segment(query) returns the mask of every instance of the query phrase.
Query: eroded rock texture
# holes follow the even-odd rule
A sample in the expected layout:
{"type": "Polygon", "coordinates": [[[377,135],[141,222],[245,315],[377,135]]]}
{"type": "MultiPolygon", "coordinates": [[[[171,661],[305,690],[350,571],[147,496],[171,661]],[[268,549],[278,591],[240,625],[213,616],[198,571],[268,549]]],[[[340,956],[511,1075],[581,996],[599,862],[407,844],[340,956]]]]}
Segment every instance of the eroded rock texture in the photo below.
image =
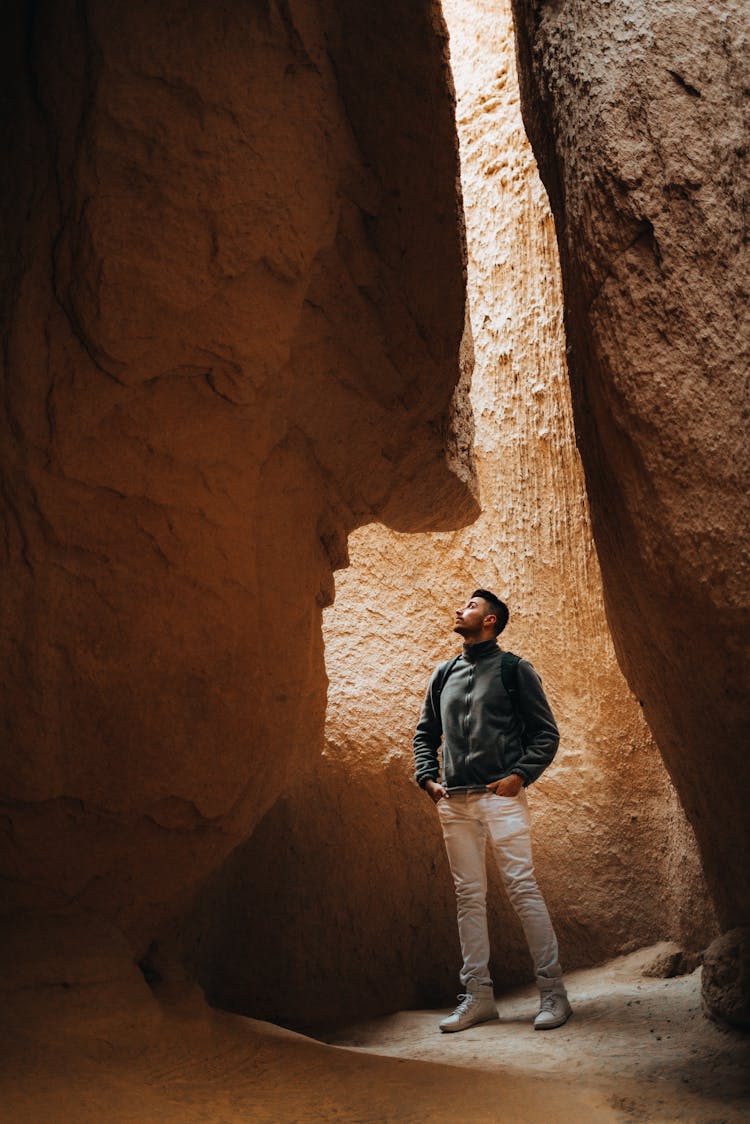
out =
{"type": "Polygon", "coordinates": [[[146,937],[158,916],[252,829],[295,775],[308,772],[321,744],[325,698],[321,610],[332,598],[332,570],[345,562],[347,532],[375,516],[402,530],[459,525],[476,514],[470,458],[471,428],[465,390],[456,388],[464,320],[464,252],[451,81],[442,20],[434,5],[267,2],[57,2],[4,9],[6,267],[3,282],[3,542],[6,570],[3,610],[3,870],[11,906],[77,904],[146,937]]]}
{"type": "MultiPolygon", "coordinates": [[[[322,760],[274,808],[213,881],[202,904],[193,955],[214,1002],[304,1026],[390,1008],[449,1003],[456,991],[459,956],[453,890],[435,810],[412,780],[411,739],[429,674],[460,643],[451,633],[454,607],[477,586],[489,586],[508,599],[513,615],[503,643],[533,660],[544,680],[563,733],[559,758],[529,794],[534,819],[537,867],[560,937],[564,963],[572,969],[671,935],[687,948],[700,949],[714,931],[695,844],[637,704],[618,669],[603,610],[600,577],[589,526],[583,476],[575,448],[562,327],[562,295],[552,219],[521,120],[508,4],[493,0],[452,0],[443,4],[451,36],[469,250],[469,291],[476,360],[472,389],[483,512],[476,524],[456,534],[398,535],[376,526],[362,528],[351,539],[351,566],[337,577],[336,604],[326,613],[326,658],[330,678],[326,749],[322,760]]],[[[499,990],[532,977],[523,936],[496,877],[490,887],[494,979],[499,990]]]]}
{"type": "Polygon", "coordinates": [[[702,978],[702,994],[703,1008],[710,1017],[721,1023],[746,1029],[750,1027],[750,927],[738,927],[722,934],[709,945],[704,956],[702,978]]]}
{"type": "Polygon", "coordinates": [[[746,799],[750,780],[748,693],[750,466],[748,462],[748,377],[750,346],[747,221],[750,145],[748,57],[750,10],[741,0],[721,4],[626,1],[618,4],[584,4],[571,0],[545,5],[515,0],[527,125],[551,196],[562,260],[574,405],[610,619],[621,664],[640,700],[696,834],[722,926],[747,924],[750,913],[750,824],[746,799]]]}

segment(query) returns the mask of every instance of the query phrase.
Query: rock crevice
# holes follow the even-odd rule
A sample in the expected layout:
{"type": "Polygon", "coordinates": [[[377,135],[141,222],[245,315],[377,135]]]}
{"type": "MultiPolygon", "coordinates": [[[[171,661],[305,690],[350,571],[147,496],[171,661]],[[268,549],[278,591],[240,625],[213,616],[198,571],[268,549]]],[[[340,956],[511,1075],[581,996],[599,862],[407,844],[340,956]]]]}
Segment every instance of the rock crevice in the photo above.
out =
{"type": "MultiPolygon", "coordinates": [[[[521,122],[509,5],[495,0],[446,3],[443,8],[450,29],[467,228],[471,331],[476,357],[471,396],[476,423],[476,456],[484,510],[474,525],[453,534],[406,536],[375,526],[360,529],[350,541],[351,566],[337,577],[336,601],[325,617],[329,687],[326,749],[322,761],[283,796],[248,840],[208,884],[186,934],[190,957],[213,1002],[304,1027],[384,1010],[450,1002],[456,991],[459,956],[452,885],[434,809],[414,783],[410,741],[433,665],[456,652],[452,611],[474,587],[492,587],[511,604],[511,622],[502,644],[532,660],[543,679],[564,735],[557,761],[530,791],[537,870],[558,930],[566,967],[588,965],[667,936],[697,950],[716,932],[690,831],[638,706],[618,669],[607,626],[568,391],[559,268],[552,217],[521,122]]],[[[531,977],[522,932],[495,877],[490,890],[494,981],[499,991],[531,977]]],[[[642,254],[649,227],[638,221],[621,238],[620,253],[642,254]]]]}

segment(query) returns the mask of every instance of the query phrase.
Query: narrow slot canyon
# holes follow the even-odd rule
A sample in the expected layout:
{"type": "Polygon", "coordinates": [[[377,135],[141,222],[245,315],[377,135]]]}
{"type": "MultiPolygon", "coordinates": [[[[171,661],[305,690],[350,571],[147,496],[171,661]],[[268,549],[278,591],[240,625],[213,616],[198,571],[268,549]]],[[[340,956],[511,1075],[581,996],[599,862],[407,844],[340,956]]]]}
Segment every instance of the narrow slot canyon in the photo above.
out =
{"type": "Polygon", "coordinates": [[[741,73],[750,27],[743,5],[596,4],[487,0],[399,3],[138,3],[13,3],[3,15],[5,179],[3,474],[5,589],[3,600],[3,1099],[10,1121],[136,1121],[739,1120],[750,1112],[750,883],[748,879],[748,516],[747,89],[741,73]],[[492,588],[511,608],[501,645],[528,658],[540,674],[562,734],[557,758],[529,793],[536,870],[557,931],[574,1013],[566,1027],[533,1035],[534,976],[523,933],[494,870],[487,894],[498,1022],[446,1037],[436,1027],[460,987],[456,903],[435,808],[413,781],[412,736],[432,668],[459,650],[453,611],[475,587],[492,588]]]}

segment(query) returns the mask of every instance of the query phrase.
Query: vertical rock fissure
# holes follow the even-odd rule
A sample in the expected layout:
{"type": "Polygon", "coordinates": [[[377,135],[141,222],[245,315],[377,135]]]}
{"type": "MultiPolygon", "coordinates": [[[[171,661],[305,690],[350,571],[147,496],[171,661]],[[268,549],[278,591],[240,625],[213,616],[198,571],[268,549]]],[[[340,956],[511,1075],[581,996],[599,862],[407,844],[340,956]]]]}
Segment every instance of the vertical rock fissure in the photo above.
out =
{"type": "MultiPolygon", "coordinates": [[[[371,524],[350,537],[350,567],[338,574],[335,604],[324,615],[329,686],[324,758],[274,806],[251,840],[233,856],[211,898],[223,929],[201,953],[202,976],[214,1001],[307,1028],[376,1011],[446,1001],[454,994],[458,953],[453,892],[432,807],[412,782],[411,736],[433,664],[456,650],[452,608],[475,586],[488,586],[509,601],[512,616],[503,644],[529,657],[542,675],[564,734],[559,758],[531,793],[538,867],[569,966],[587,965],[666,937],[700,949],[714,928],[694,844],[641,712],[618,668],[604,612],[601,584],[575,440],[565,358],[561,284],[552,216],[521,121],[509,5],[501,0],[444,0],[455,86],[467,233],[470,324],[475,356],[471,396],[483,512],[462,532],[408,536],[371,524]],[[247,969],[250,943],[266,978],[247,969]],[[253,879],[252,913],[241,895],[253,879]]],[[[496,881],[491,888],[495,982],[500,989],[528,978],[530,969],[522,934],[496,881]]]]}

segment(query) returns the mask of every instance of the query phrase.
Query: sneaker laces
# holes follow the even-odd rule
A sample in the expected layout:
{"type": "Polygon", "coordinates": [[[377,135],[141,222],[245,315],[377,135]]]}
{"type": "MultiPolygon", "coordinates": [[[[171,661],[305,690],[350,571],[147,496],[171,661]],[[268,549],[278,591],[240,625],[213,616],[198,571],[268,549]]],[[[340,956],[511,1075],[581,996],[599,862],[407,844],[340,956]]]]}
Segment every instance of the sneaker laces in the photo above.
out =
{"type": "Polygon", "coordinates": [[[548,993],[542,997],[540,1007],[540,1011],[548,1011],[555,1012],[560,997],[554,993],[548,993]]]}
{"type": "Polygon", "coordinates": [[[456,1015],[461,1015],[467,1012],[470,1008],[475,997],[469,993],[458,995],[459,1004],[453,1013],[456,1015]]]}

